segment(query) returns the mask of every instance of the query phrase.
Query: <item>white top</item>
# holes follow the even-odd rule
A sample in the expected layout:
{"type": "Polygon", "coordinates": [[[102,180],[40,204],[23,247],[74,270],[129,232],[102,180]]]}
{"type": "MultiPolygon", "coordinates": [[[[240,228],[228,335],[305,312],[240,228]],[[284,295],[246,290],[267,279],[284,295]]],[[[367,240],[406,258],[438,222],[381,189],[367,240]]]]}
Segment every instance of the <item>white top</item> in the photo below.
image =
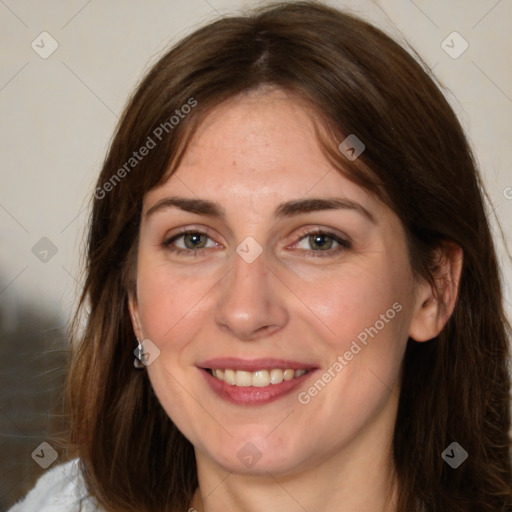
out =
{"type": "Polygon", "coordinates": [[[79,512],[80,508],[80,502],[82,499],[82,512],[103,512],[97,505],[95,500],[88,494],[78,465],[79,459],[76,458],[66,463],[60,464],[48,470],[38,479],[34,488],[22,499],[15,504],[8,512],[79,512]]]}

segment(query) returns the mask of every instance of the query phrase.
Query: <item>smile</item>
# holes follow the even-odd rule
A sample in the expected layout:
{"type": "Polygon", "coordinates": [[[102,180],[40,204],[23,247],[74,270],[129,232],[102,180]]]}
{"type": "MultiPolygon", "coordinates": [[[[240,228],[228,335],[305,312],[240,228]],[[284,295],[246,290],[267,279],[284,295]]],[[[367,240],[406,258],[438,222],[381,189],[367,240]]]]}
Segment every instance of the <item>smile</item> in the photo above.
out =
{"type": "Polygon", "coordinates": [[[206,369],[210,374],[217,379],[224,382],[229,385],[243,387],[266,387],[270,385],[275,385],[298,378],[307,373],[307,370],[301,369],[282,369],[276,368],[271,370],[263,369],[255,371],[250,371],[227,369],[206,369]]]}
{"type": "Polygon", "coordinates": [[[316,364],[295,361],[286,359],[262,358],[249,360],[232,357],[221,357],[199,362],[196,366],[203,376],[207,385],[214,394],[221,399],[237,405],[248,406],[264,405],[286,397],[304,385],[305,380],[310,378],[319,369],[316,364]]]}

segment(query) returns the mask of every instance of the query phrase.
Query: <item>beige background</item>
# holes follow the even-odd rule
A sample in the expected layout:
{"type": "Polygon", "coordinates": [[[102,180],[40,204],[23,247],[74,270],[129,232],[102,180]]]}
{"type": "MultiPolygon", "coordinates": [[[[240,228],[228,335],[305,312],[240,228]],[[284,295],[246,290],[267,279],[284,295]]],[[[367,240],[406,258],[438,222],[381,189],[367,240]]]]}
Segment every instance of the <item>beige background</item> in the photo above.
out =
{"type": "MultiPolygon", "coordinates": [[[[0,0],[0,31],[2,43],[0,76],[1,156],[0,221],[0,293],[7,304],[6,327],[18,321],[20,301],[32,300],[37,308],[58,310],[64,323],[69,315],[81,280],[79,262],[87,216],[87,204],[113,130],[128,96],[151,62],[168,46],[204,22],[259,2],[228,0],[147,1],[125,0],[85,0],[32,2],[28,0],[0,0]],[[44,30],[58,42],[58,49],[46,59],[41,58],[30,46],[44,30]],[[43,237],[48,237],[59,251],[44,264],[33,253],[31,248],[43,237]]],[[[512,82],[510,20],[512,16],[512,2],[503,0],[421,0],[343,1],[329,1],[332,5],[348,8],[379,25],[396,37],[410,42],[451,92],[447,93],[470,137],[482,169],[495,212],[502,224],[508,249],[512,249],[512,188],[511,158],[512,82]],[[451,58],[441,47],[442,41],[456,30],[470,46],[458,59],[451,58]]],[[[510,261],[505,258],[503,242],[499,241],[507,284],[507,309],[512,317],[510,284],[512,280],[510,261]]]]}

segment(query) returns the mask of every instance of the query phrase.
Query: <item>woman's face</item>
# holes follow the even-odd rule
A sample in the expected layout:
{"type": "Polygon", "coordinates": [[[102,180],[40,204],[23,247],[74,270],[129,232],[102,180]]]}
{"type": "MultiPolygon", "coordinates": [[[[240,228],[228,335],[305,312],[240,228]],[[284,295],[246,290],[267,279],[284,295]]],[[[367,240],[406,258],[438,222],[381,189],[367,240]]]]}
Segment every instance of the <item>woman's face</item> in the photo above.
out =
{"type": "Polygon", "coordinates": [[[148,192],[144,198],[137,264],[137,294],[129,303],[138,339],[151,340],[147,370],[154,390],[169,417],[194,445],[198,460],[236,472],[271,472],[276,475],[297,472],[362,447],[369,461],[375,451],[389,445],[396,414],[401,360],[419,308],[418,288],[412,277],[402,225],[394,213],[380,201],[335,171],[324,157],[314,134],[310,112],[282,91],[255,92],[230,100],[211,113],[196,133],[181,165],[169,180],[148,192]]]}

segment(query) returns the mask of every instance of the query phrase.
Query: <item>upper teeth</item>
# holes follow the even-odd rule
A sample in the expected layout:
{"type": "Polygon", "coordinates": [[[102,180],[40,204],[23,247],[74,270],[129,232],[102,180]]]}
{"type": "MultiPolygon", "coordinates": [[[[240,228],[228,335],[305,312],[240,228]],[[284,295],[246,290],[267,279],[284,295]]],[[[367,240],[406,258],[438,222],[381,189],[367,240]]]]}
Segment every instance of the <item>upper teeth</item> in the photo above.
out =
{"type": "Polygon", "coordinates": [[[278,384],[284,381],[288,381],[305,374],[307,370],[298,370],[288,369],[284,370],[280,369],[260,370],[252,372],[239,370],[225,369],[212,369],[212,373],[214,377],[225,382],[230,385],[242,386],[247,387],[247,386],[264,387],[270,384],[278,384]]]}

